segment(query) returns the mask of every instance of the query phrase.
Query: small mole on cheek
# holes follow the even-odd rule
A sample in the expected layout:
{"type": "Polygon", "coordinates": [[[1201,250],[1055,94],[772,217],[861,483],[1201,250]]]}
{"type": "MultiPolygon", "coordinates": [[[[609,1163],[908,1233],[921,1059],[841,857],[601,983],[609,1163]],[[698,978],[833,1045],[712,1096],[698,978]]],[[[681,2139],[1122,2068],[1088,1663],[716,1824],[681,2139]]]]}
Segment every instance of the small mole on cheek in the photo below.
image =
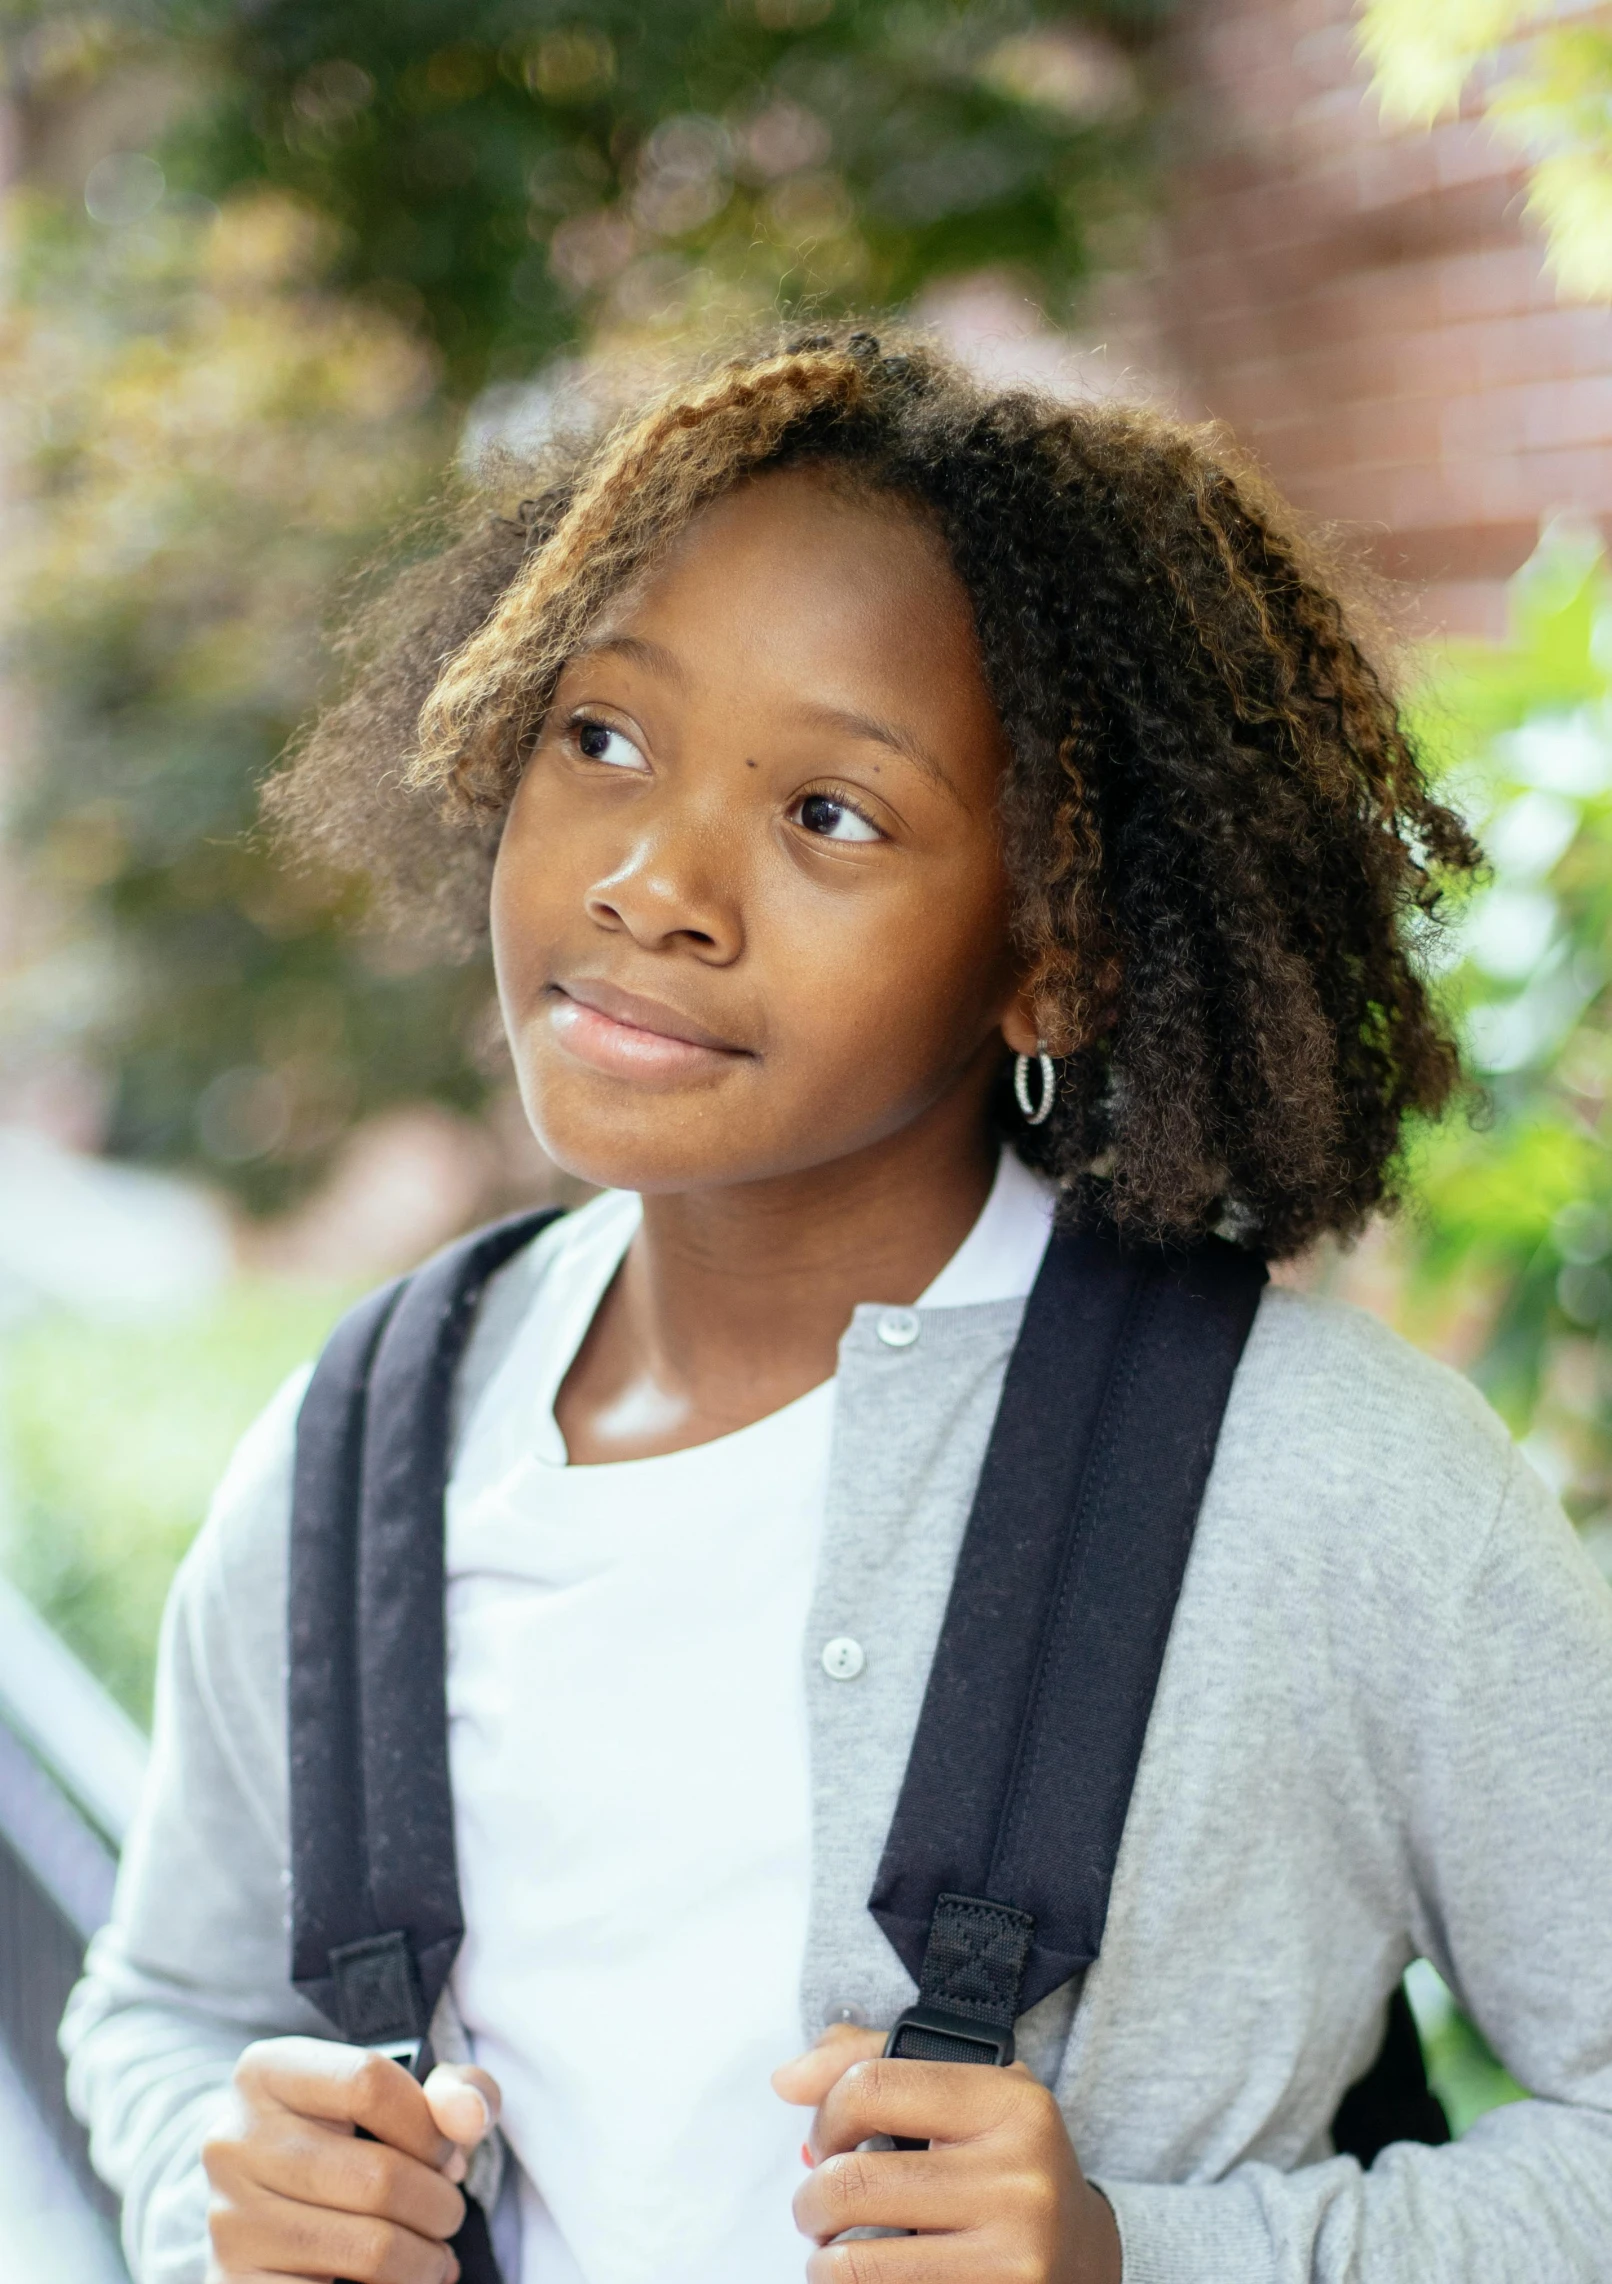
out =
{"type": "Polygon", "coordinates": [[[754,769],[758,766],[757,761],[752,758],[746,761],[747,768],[754,769]]]}

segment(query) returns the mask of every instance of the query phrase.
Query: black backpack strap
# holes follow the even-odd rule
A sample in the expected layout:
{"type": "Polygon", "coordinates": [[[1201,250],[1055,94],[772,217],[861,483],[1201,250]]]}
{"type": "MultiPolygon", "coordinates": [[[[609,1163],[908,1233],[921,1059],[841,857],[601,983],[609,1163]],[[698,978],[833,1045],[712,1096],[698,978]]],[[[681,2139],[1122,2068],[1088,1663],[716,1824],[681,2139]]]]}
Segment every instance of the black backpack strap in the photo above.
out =
{"type": "Polygon", "coordinates": [[[376,1347],[402,1289],[400,1280],[365,1298],[336,1326],[315,1368],[298,1415],[294,1461],[288,1592],[288,1720],[293,1984],[341,2030],[353,2016],[352,2006],[339,1995],[332,1953],[377,1929],[368,1908],[355,1648],[357,1521],[368,1376],[376,1347]]]}
{"type": "MultiPolygon", "coordinates": [[[[1137,1764],[1220,1423],[1266,1276],[1263,1264],[1220,1243],[1183,1255],[1124,1250],[1099,1233],[1053,1236],[1008,1369],[904,1781],[870,1907],[919,1986],[919,2000],[898,2019],[886,2050],[905,2059],[1007,2064],[1017,2016],[1096,1957],[1137,1764]]],[[[1341,2103],[1331,2130],[1335,2148],[1367,2165],[1391,2142],[1447,2143],[1451,2129],[1429,2077],[1404,1986],[1391,1994],[1382,2049],[1341,2103]]]]}
{"type": "MultiPolygon", "coordinates": [[[[290,1546],[288,1718],[291,1780],[292,1980],[347,2041],[387,2049],[423,2079],[430,2067],[429,2021],[463,1938],[447,1754],[444,1523],[452,1378],[489,1277],[558,1215],[548,1211],[516,1217],[470,1237],[361,1303],[338,1325],[316,1367],[298,1417],[290,1546]]],[[[452,2242],[464,2284],[502,2284],[483,2209],[467,2194],[465,2222],[452,2242]]]]}
{"type": "Polygon", "coordinates": [[[298,1419],[290,1550],[288,1715],[291,1781],[292,1981],[350,2042],[417,2049],[463,1939],[447,1756],[443,1511],[453,1376],[487,1279],[556,1216],[546,1211],[509,1219],[447,1249],[410,1277],[366,1299],[338,1326],[317,1365],[298,1419]]]}
{"type": "Polygon", "coordinates": [[[1123,1247],[1104,1231],[1057,1231],[1049,1244],[1009,1366],[870,1910],[919,1985],[919,2001],[897,2024],[888,2051],[912,2058],[1008,2062],[1014,2019],[1096,1958],[1129,1800],[1194,1528],[1231,1385],[1267,1277],[1264,1262],[1217,1239],[1186,1252],[1123,1247]]]}

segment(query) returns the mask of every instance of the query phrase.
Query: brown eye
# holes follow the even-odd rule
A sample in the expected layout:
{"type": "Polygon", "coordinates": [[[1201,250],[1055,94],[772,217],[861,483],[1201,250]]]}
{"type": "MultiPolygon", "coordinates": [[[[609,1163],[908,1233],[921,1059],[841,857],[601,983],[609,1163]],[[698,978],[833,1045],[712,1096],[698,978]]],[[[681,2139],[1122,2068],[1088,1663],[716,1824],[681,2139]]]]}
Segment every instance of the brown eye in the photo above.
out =
{"type": "Polygon", "coordinates": [[[573,733],[578,751],[586,758],[603,763],[607,766],[642,771],[646,766],[643,757],[631,739],[609,725],[595,720],[584,720],[573,725],[573,733]]]}
{"type": "Polygon", "coordinates": [[[870,821],[848,803],[825,794],[813,794],[805,797],[797,806],[796,816],[803,829],[817,837],[843,842],[872,842],[882,837],[870,821]]]}

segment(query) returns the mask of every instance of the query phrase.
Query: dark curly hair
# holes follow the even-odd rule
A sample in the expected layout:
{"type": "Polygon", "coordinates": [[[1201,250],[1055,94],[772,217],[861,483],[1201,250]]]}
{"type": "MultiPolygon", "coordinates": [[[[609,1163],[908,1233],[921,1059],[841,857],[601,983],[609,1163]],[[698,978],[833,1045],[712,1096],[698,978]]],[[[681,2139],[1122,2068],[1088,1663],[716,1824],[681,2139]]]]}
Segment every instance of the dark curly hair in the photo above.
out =
{"type": "Polygon", "coordinates": [[[1002,1088],[1001,1121],[1022,1154],[1127,1233],[1183,1241],[1215,1228],[1282,1256],[1329,1230],[1346,1236],[1387,1201],[1404,1118],[1441,1109],[1460,1080],[1456,1050],[1419,971],[1443,876],[1471,871],[1480,856],[1459,816],[1433,799],[1391,692],[1344,611],[1339,568],[1223,439],[1134,407],[984,390],[924,341],[843,328],[706,364],[602,436],[553,449],[536,469],[504,469],[472,499],[452,542],[399,578],[350,629],[348,693],[307,732],[267,794],[270,813],[305,851],[367,876],[391,914],[467,949],[485,926],[487,876],[503,818],[564,660],[601,606],[709,500],[761,470],[806,464],[905,501],[940,529],[974,609],[985,667],[1012,749],[1001,807],[1019,943],[1044,1036],[1061,1063],[1054,1115],[1029,1129],[1002,1088]]]}

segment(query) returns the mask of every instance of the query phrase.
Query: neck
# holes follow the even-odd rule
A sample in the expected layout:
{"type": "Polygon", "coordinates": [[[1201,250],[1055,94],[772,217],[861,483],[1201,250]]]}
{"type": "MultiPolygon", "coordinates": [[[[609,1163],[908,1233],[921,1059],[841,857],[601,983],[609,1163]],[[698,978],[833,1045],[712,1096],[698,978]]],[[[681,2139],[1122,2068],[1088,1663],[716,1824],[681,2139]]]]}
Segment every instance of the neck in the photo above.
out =
{"type": "Polygon", "coordinates": [[[949,1105],[850,1158],[755,1184],[645,1197],[643,1223],[563,1388],[556,1411],[574,1462],[647,1456],[705,1441],[765,1416],[833,1376],[840,1337],[859,1302],[912,1303],[930,1284],[967,1235],[989,1194],[998,1156],[977,1099],[949,1105]]]}

